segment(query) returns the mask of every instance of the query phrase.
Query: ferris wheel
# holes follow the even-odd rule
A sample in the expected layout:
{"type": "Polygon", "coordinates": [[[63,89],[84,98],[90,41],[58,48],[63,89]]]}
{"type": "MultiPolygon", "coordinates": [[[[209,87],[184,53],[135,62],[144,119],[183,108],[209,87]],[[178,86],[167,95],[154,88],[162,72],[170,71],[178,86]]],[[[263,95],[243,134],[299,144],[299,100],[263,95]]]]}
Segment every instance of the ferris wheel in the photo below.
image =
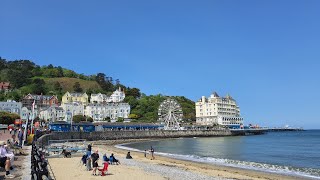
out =
{"type": "Polygon", "coordinates": [[[169,98],[168,98],[160,104],[158,111],[159,121],[164,122],[165,124],[165,129],[169,129],[167,130],[174,129],[178,129],[180,128],[180,124],[178,123],[182,120],[183,116],[183,112],[182,109],[180,105],[176,100],[169,98]]]}

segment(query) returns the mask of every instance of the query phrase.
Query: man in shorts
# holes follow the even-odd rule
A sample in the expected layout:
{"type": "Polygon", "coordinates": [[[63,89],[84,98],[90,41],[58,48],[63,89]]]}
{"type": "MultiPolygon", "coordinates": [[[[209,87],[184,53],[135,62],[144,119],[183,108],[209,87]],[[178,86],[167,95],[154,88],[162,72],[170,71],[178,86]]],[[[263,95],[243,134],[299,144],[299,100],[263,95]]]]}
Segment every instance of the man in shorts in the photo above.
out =
{"type": "Polygon", "coordinates": [[[92,175],[97,175],[96,172],[96,171],[98,167],[98,161],[99,157],[98,150],[96,150],[95,153],[91,154],[92,164],[93,168],[92,175]]]}

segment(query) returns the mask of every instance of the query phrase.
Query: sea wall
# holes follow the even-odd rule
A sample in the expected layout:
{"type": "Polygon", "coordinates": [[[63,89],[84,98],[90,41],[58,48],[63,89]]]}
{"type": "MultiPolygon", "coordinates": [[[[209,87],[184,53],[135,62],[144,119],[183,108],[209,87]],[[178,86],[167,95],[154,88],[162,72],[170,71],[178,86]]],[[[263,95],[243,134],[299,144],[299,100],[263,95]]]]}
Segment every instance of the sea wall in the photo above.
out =
{"type": "Polygon", "coordinates": [[[47,134],[38,139],[37,143],[38,142],[40,146],[44,146],[48,145],[49,140],[55,140],[78,139],[85,139],[89,141],[106,140],[129,139],[135,139],[158,138],[167,138],[190,137],[215,137],[224,136],[241,135],[227,130],[187,130],[179,131],[157,130],[154,131],[112,131],[90,132],[52,132],[51,134],[47,134]]]}

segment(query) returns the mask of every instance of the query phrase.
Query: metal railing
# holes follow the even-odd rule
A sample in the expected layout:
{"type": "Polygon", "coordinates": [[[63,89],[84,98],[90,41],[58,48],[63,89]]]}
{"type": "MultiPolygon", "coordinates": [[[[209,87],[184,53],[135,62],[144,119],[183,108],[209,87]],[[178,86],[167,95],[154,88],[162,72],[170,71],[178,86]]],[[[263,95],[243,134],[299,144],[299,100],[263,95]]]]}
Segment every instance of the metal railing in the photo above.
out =
{"type": "Polygon", "coordinates": [[[48,164],[47,160],[44,157],[44,152],[40,150],[39,149],[35,144],[35,143],[32,144],[31,157],[31,179],[34,180],[49,180],[49,174],[47,166],[48,164]]]}

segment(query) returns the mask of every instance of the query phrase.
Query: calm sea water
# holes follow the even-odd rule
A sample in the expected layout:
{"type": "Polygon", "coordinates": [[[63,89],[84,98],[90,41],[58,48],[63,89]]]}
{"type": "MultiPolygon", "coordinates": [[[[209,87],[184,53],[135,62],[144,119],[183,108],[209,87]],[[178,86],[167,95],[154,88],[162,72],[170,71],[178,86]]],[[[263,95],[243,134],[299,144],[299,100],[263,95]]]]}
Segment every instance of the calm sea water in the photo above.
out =
{"type": "Polygon", "coordinates": [[[154,148],[156,153],[175,158],[193,161],[244,168],[290,175],[320,179],[320,130],[306,130],[308,131],[286,132],[271,132],[264,135],[229,137],[196,138],[183,138],[163,140],[159,141],[143,142],[122,145],[122,148],[138,151],[142,151],[150,149],[151,144],[154,148]]]}

